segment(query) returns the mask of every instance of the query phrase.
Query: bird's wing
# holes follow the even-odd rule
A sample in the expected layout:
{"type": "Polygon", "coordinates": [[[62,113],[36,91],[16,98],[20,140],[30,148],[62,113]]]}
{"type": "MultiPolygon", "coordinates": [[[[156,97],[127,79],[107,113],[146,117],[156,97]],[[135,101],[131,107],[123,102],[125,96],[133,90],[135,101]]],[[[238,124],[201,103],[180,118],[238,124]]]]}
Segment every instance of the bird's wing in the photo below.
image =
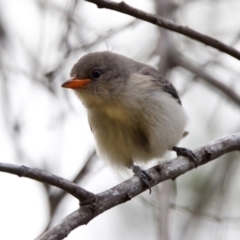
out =
{"type": "Polygon", "coordinates": [[[175,88],[172,84],[157,71],[153,68],[148,66],[149,65],[145,65],[140,71],[140,73],[147,76],[151,76],[152,77],[152,81],[156,82],[156,85],[162,89],[165,92],[169,94],[174,98],[175,98],[180,105],[182,105],[181,101],[176,89],[175,88]]]}
{"type": "Polygon", "coordinates": [[[168,80],[164,79],[165,81],[161,83],[163,83],[162,86],[163,91],[164,91],[168,93],[174,98],[175,98],[180,105],[182,105],[181,101],[179,97],[176,89],[175,88],[168,80]]]}

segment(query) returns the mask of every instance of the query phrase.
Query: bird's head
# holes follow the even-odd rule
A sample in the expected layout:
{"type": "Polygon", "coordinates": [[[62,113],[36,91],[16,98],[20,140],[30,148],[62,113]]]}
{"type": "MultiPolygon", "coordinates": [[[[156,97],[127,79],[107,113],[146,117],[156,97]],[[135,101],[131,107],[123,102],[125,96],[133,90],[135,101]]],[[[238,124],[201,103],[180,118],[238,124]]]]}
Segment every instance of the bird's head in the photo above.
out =
{"type": "Polygon", "coordinates": [[[79,59],[79,60],[73,67],[70,74],[71,78],[62,84],[62,87],[74,89],[78,95],[85,105],[88,105],[94,101],[110,101],[118,98],[124,90],[127,82],[130,78],[133,71],[137,72],[141,65],[138,63],[130,59],[120,55],[110,52],[97,52],[88,54],[79,59]]]}

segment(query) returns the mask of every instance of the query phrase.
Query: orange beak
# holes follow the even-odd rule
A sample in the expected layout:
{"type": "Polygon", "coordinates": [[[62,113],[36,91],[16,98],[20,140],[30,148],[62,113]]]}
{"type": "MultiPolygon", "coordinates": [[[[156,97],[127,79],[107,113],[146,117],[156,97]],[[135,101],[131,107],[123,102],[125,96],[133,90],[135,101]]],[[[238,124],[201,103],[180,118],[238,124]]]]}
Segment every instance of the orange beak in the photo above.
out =
{"type": "Polygon", "coordinates": [[[82,79],[72,78],[64,82],[61,86],[65,88],[69,88],[73,89],[82,88],[92,80],[88,79],[82,79]]]}

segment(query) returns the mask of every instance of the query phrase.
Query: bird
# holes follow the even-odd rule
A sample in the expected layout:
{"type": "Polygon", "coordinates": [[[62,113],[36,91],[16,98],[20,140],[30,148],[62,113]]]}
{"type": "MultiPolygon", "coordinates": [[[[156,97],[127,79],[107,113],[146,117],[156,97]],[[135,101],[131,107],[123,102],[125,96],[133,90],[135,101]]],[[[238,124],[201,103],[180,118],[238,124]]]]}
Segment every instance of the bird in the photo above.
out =
{"type": "Polygon", "coordinates": [[[196,157],[192,151],[186,148],[177,147],[178,142],[187,134],[185,129],[187,124],[188,118],[184,109],[182,103],[175,87],[155,69],[147,64],[141,63],[119,54],[108,51],[97,52],[89,53],[80,58],[73,66],[70,73],[70,79],[63,83],[61,87],[73,89],[78,97],[86,108],[90,127],[95,139],[97,152],[101,158],[106,159],[111,165],[120,169],[129,168],[138,176],[145,187],[149,189],[151,194],[151,181],[154,181],[149,174],[137,164],[143,164],[161,157],[169,150],[175,151],[178,156],[186,156],[196,164],[196,157]]]}

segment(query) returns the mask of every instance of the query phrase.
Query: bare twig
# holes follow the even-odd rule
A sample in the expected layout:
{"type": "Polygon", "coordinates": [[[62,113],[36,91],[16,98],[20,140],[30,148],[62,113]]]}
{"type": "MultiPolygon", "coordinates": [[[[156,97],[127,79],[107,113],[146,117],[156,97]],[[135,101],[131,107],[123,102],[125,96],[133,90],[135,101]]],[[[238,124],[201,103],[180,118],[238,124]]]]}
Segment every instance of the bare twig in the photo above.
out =
{"type": "Polygon", "coordinates": [[[226,53],[231,56],[239,60],[240,60],[240,52],[235,49],[234,48],[223,43],[215,39],[204,34],[198,32],[186,26],[184,26],[178,25],[169,20],[156,15],[147,13],[138,9],[134,8],[127,4],[123,2],[119,3],[107,0],[85,0],[87,1],[95,4],[100,8],[105,8],[117,11],[137,18],[161,27],[162,27],[189,37],[221,51],[226,53]]]}
{"type": "MultiPolygon", "coordinates": [[[[76,184],[80,182],[87,174],[89,171],[89,167],[93,161],[95,156],[96,156],[96,151],[94,150],[90,155],[87,160],[83,167],[75,177],[72,182],[76,184]]],[[[63,198],[66,194],[66,191],[62,191],[55,195],[50,195],[51,213],[52,215],[55,212],[56,208],[57,207],[59,203],[63,198]]]]}
{"type": "Polygon", "coordinates": [[[184,212],[190,214],[198,215],[202,217],[204,217],[210,220],[221,222],[230,222],[228,221],[239,223],[240,221],[240,217],[225,216],[221,217],[216,214],[214,214],[204,213],[200,211],[194,210],[188,207],[176,205],[175,203],[171,203],[170,206],[173,209],[184,212]]]}
{"type": "MultiPolygon", "coordinates": [[[[59,223],[59,224],[40,236],[37,240],[62,239],[65,237],[74,229],[81,225],[86,224],[100,214],[111,208],[130,200],[147,189],[144,187],[138,177],[134,176],[126,181],[104,192],[97,194],[97,201],[92,205],[85,205],[72,213],[59,223]]],[[[198,165],[200,166],[225,154],[234,151],[240,151],[240,132],[235,134],[229,135],[218,139],[194,151],[198,159],[198,165]]],[[[169,179],[174,179],[190,170],[194,168],[194,163],[186,158],[182,157],[179,157],[151,168],[146,172],[152,177],[153,181],[152,186],[169,179]]]]}
{"type": "Polygon", "coordinates": [[[240,95],[231,88],[229,87],[225,84],[215,78],[202,69],[203,68],[198,67],[189,61],[185,58],[179,56],[179,54],[175,54],[173,53],[172,61],[174,61],[175,65],[178,66],[182,67],[187,70],[191,72],[197,76],[198,77],[202,79],[209,84],[219,90],[223,93],[236,104],[239,106],[240,106],[240,95]]]}
{"type": "MultiPolygon", "coordinates": [[[[72,182],[76,184],[79,184],[82,179],[90,172],[90,167],[93,162],[93,160],[95,160],[96,153],[95,149],[88,157],[88,158],[84,165],[77,175],[75,177],[72,182]]],[[[54,194],[48,194],[50,207],[51,216],[55,216],[54,215],[59,204],[64,197],[67,193],[66,191],[62,190],[61,190],[54,194]]],[[[53,217],[51,217],[44,231],[44,232],[48,230],[50,227],[52,223],[53,219],[53,217]]],[[[48,189],[48,193],[49,193],[49,187],[48,189]]],[[[48,186],[50,185],[44,184],[48,186]]]]}
{"type": "Polygon", "coordinates": [[[70,181],[42,170],[37,169],[33,169],[22,165],[22,166],[15,165],[6,163],[0,163],[0,171],[3,172],[11,173],[19,176],[20,177],[25,177],[30,178],[36,180],[40,182],[46,183],[64,190],[78,199],[82,202],[84,202],[89,199],[91,198],[95,199],[95,195],[92,193],[80,187],[76,184],[70,181]]]}

